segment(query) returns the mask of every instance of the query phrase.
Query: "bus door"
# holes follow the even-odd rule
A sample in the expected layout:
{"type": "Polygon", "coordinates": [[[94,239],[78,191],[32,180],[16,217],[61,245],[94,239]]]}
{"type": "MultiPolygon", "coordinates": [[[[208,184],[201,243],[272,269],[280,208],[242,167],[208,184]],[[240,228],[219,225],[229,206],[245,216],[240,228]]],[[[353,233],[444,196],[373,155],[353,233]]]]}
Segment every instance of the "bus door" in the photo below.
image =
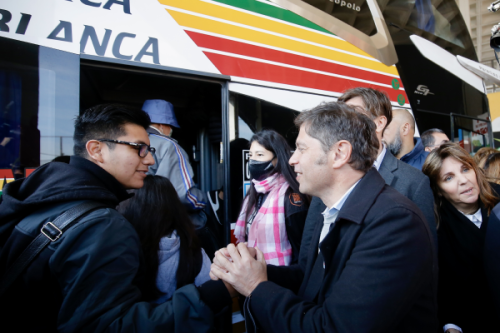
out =
{"type": "MultiPolygon", "coordinates": [[[[222,92],[225,85],[224,81],[153,68],[139,67],[134,63],[127,64],[106,62],[91,57],[91,60],[82,58],[80,74],[80,111],[95,105],[105,103],[118,103],[141,109],[145,100],[152,99],[160,99],[168,101],[173,104],[175,114],[180,128],[173,128],[172,136],[186,152],[189,157],[189,162],[193,169],[192,179],[203,192],[208,195],[212,192],[221,190],[224,184],[223,157],[223,126],[222,113],[223,107],[222,92]]],[[[210,202],[206,202],[207,225],[210,229],[210,234],[202,237],[215,238],[216,243],[204,246],[207,254],[212,253],[220,247],[226,245],[223,218],[219,219],[216,212],[212,213],[210,202]]],[[[225,210],[223,205],[219,205],[219,213],[225,210]]],[[[209,240],[202,239],[202,243],[209,240]]]]}

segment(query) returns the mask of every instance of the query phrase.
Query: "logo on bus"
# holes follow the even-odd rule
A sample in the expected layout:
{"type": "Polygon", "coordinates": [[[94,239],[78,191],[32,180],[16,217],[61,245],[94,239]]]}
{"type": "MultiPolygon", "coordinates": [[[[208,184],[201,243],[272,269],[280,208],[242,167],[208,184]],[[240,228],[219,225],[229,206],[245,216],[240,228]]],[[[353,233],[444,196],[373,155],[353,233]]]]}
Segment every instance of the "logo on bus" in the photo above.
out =
{"type": "Polygon", "coordinates": [[[393,88],[393,89],[398,90],[400,88],[400,84],[398,80],[397,79],[393,79],[391,83],[391,84],[393,88]]]}
{"type": "Polygon", "coordinates": [[[342,0],[330,0],[330,2],[334,2],[336,4],[340,5],[340,7],[344,7],[344,6],[348,8],[349,9],[356,10],[354,11],[360,12],[361,8],[354,3],[350,3],[342,0]]]}
{"type": "Polygon", "coordinates": [[[423,95],[425,96],[430,95],[434,95],[434,93],[430,92],[429,88],[427,86],[423,85],[418,85],[414,93],[417,94],[423,95]]]}
{"type": "Polygon", "coordinates": [[[406,101],[405,102],[405,97],[401,94],[400,93],[397,97],[398,104],[402,106],[404,105],[406,101]]]}

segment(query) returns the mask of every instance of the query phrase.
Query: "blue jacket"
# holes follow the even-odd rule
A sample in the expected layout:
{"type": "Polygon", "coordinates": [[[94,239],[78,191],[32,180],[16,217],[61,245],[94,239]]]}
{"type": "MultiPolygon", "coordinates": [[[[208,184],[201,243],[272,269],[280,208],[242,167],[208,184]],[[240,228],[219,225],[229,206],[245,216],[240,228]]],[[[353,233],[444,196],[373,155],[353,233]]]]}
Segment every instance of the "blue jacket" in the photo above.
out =
{"type": "Polygon", "coordinates": [[[69,164],[54,162],[43,165],[27,178],[10,183],[5,187],[0,206],[0,280],[5,271],[34,237],[38,235],[42,224],[53,219],[72,206],[86,200],[93,200],[105,203],[111,207],[96,210],[85,216],[74,226],[65,231],[62,237],[47,246],[0,300],[0,311],[3,323],[8,327],[16,327],[17,331],[102,332],[121,332],[125,331],[144,332],[210,332],[213,327],[213,314],[232,302],[229,294],[223,284],[205,284],[198,288],[191,284],[178,289],[169,301],[159,305],[142,301],[141,287],[143,270],[139,237],[130,223],[113,208],[121,201],[129,197],[122,185],[106,171],[88,160],[72,156],[69,164]]]}
{"type": "Polygon", "coordinates": [[[402,157],[401,158],[400,160],[422,171],[422,167],[429,153],[425,151],[425,148],[422,143],[420,138],[414,138],[414,143],[415,145],[412,151],[402,157]]]}

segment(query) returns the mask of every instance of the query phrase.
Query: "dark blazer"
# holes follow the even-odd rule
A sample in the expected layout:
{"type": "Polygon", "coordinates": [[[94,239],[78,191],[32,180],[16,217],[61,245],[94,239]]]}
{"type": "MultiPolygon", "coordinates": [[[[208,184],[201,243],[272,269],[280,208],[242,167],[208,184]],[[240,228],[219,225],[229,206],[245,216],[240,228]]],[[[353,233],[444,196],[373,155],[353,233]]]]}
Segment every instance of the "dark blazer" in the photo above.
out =
{"type": "Polygon", "coordinates": [[[484,252],[484,267],[486,274],[488,285],[495,307],[495,312],[496,318],[500,318],[500,283],[499,285],[500,277],[500,241],[499,243],[500,235],[500,204],[497,204],[490,214],[489,220],[486,233],[484,252]]]}
{"type": "Polygon", "coordinates": [[[250,327],[253,320],[264,332],[412,332],[427,333],[437,331],[437,306],[436,299],[437,277],[437,258],[431,232],[420,210],[409,200],[388,185],[373,167],[358,183],[340,211],[334,226],[319,246],[325,262],[324,277],[317,282],[318,276],[312,272],[318,252],[318,244],[324,217],[319,213],[312,215],[314,227],[308,247],[300,249],[308,254],[304,271],[299,265],[284,267],[268,266],[268,281],[259,284],[245,304],[247,323],[250,327]],[[309,292],[316,284],[317,294],[312,299],[309,292]],[[313,301],[306,301],[305,296],[313,301]]]}
{"type": "Polygon", "coordinates": [[[387,150],[379,170],[380,175],[384,178],[386,184],[392,187],[415,203],[421,210],[429,225],[435,239],[437,241],[436,225],[434,211],[434,199],[430,184],[429,178],[419,170],[399,160],[395,157],[387,150]]]}
{"type": "MultiPolygon", "coordinates": [[[[386,184],[392,187],[415,203],[422,212],[429,225],[435,244],[437,244],[437,235],[434,211],[434,200],[428,177],[419,170],[397,159],[387,150],[384,158],[379,169],[379,172],[386,184]]],[[[309,222],[312,216],[324,211],[326,207],[322,201],[318,197],[313,197],[309,208],[309,212],[305,223],[304,232],[304,236],[313,232],[314,225],[309,222]]],[[[299,253],[299,262],[304,270],[306,258],[306,254],[299,253]]],[[[301,247],[308,246],[307,241],[310,237],[303,237],[301,247]]]]}
{"type": "MultiPolygon", "coordinates": [[[[498,310],[500,291],[498,281],[499,276],[500,250],[499,242],[500,236],[500,227],[497,215],[499,211],[498,205],[489,215],[486,207],[480,201],[482,220],[480,229],[444,198],[439,210],[440,218],[440,227],[438,231],[439,247],[439,277],[438,294],[439,318],[441,326],[452,323],[460,327],[464,332],[477,333],[487,332],[492,329],[498,331],[496,327],[500,318],[500,314],[498,310]]],[[[499,186],[495,184],[494,189],[499,186]]]]}

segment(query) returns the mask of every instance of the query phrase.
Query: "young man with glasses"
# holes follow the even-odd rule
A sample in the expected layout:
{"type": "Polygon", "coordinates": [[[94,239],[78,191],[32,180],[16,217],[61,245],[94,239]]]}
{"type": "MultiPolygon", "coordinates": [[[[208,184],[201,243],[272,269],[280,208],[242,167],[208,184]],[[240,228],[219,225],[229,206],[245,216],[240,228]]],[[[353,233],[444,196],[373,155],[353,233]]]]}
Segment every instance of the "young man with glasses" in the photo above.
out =
{"type": "Polygon", "coordinates": [[[45,225],[69,209],[87,201],[96,201],[107,206],[90,212],[52,241],[28,266],[0,298],[0,312],[4,323],[18,331],[100,332],[105,331],[163,331],[170,332],[191,331],[209,331],[213,322],[213,315],[232,301],[223,283],[208,283],[198,288],[191,284],[177,290],[172,299],[160,305],[141,302],[142,269],[139,237],[133,227],[114,208],[122,201],[130,197],[126,190],[141,188],[148,169],[154,162],[147,130],[150,123],[149,116],[145,112],[118,105],[108,104],[94,107],[83,112],[75,121],[74,148],[75,156],[71,156],[69,163],[54,162],[43,165],[27,178],[11,183],[5,187],[0,205],[0,281],[22,252],[45,225]]]}

